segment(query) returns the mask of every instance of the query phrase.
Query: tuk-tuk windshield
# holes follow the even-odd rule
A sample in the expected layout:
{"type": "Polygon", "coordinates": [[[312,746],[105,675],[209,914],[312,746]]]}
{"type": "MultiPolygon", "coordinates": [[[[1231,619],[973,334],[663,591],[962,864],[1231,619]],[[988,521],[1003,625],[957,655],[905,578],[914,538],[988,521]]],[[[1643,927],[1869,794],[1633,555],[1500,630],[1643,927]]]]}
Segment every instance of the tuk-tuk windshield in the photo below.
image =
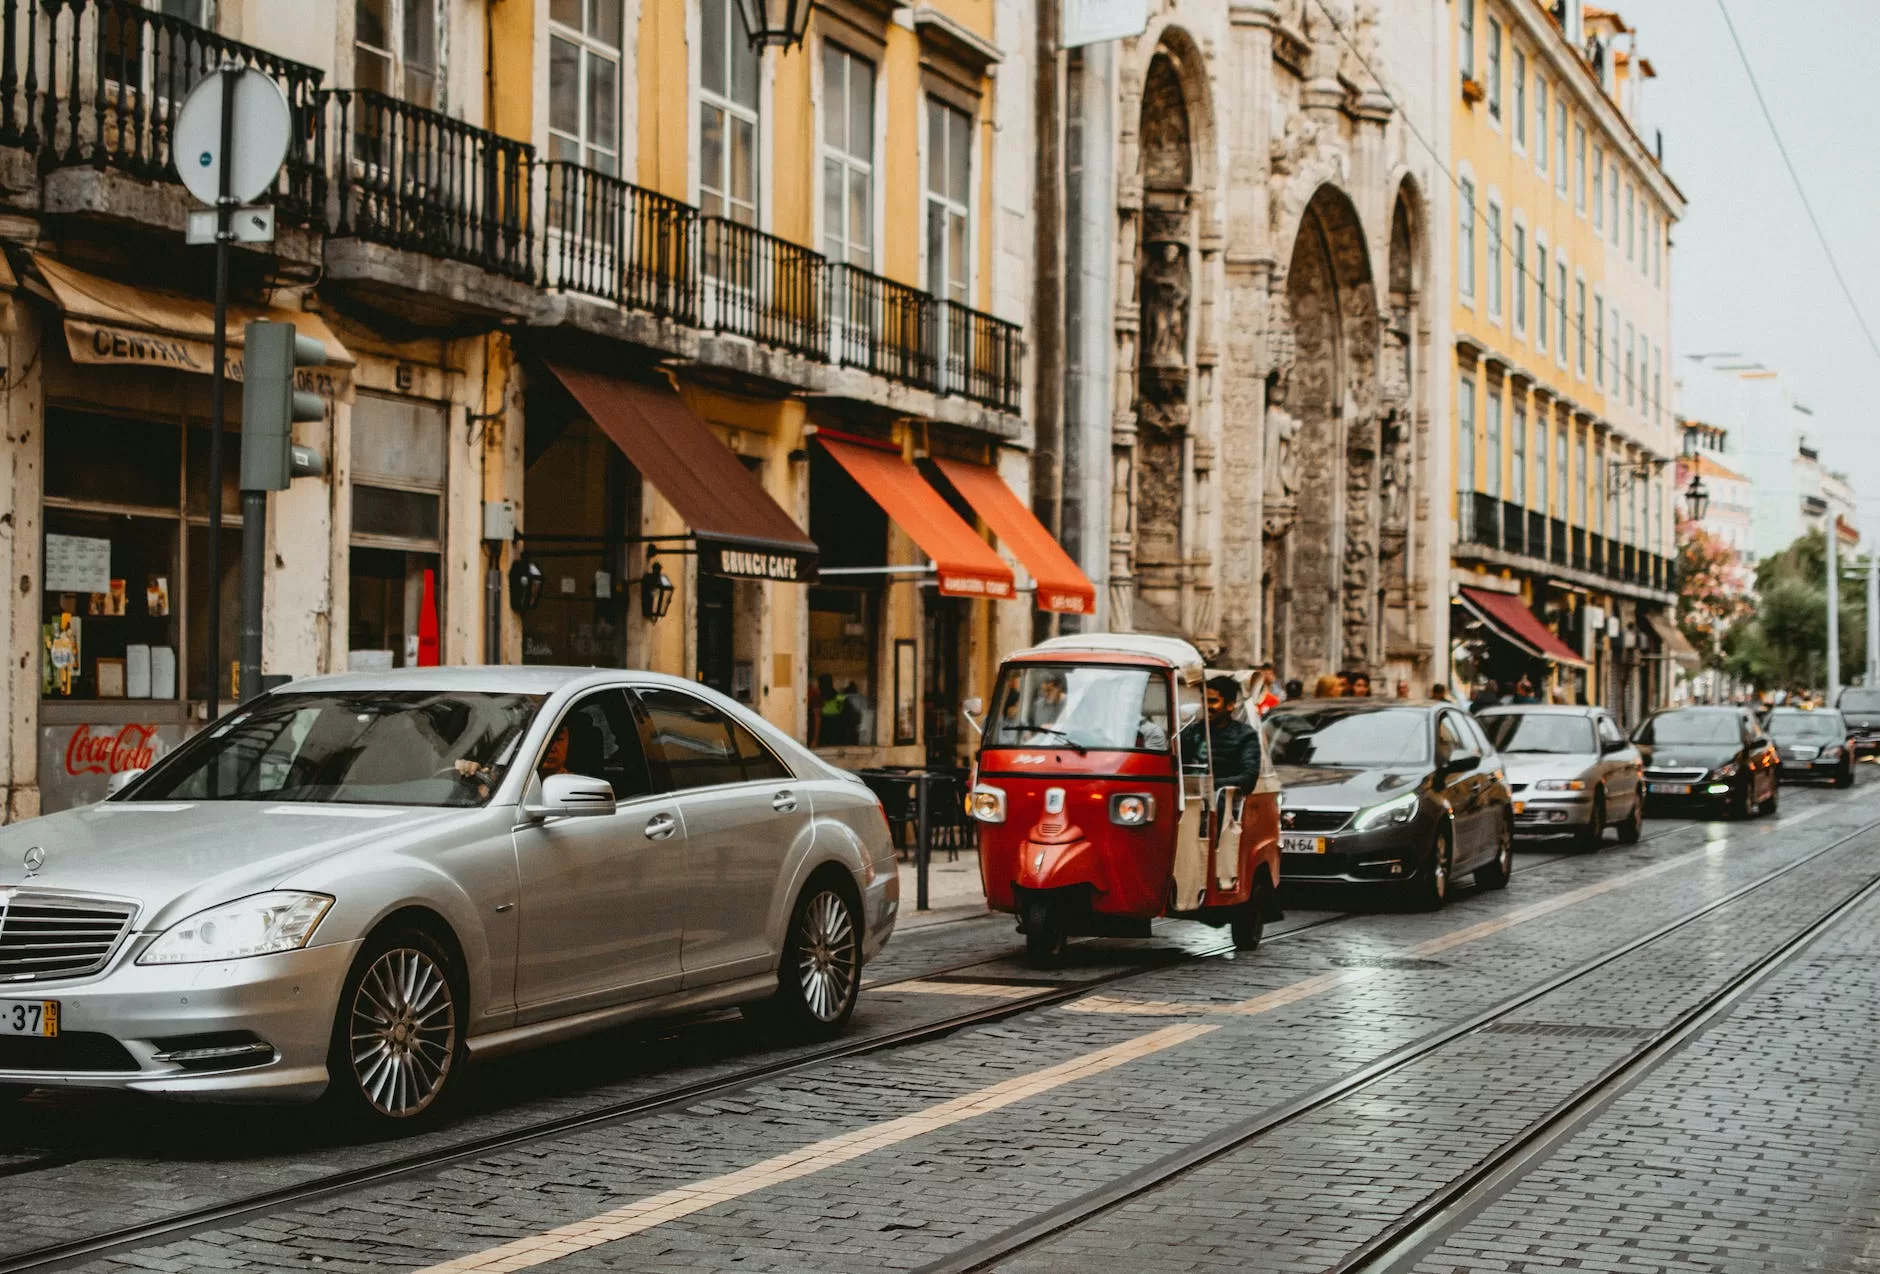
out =
{"type": "Polygon", "coordinates": [[[1067,746],[1083,750],[1169,750],[1172,733],[1169,683],[1166,673],[1146,668],[1027,663],[1008,666],[1002,672],[985,729],[985,747],[1067,746]]]}

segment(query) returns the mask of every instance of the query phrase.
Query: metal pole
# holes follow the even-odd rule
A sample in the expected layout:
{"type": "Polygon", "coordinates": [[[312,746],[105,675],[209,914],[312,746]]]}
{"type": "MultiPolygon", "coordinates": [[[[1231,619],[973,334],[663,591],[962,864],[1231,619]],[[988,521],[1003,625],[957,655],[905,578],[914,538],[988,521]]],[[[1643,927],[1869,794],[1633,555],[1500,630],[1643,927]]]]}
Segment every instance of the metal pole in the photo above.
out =
{"type": "Polygon", "coordinates": [[[1866,602],[1867,606],[1867,658],[1864,684],[1870,688],[1880,684],[1880,543],[1869,547],[1866,602]]]}
{"type": "Polygon", "coordinates": [[[219,718],[221,665],[220,623],[223,436],[225,425],[225,373],[231,230],[233,208],[231,155],[234,130],[235,88],[244,68],[225,63],[220,70],[222,80],[216,246],[212,384],[208,494],[207,719],[212,723],[219,718]]]}
{"type": "Polygon", "coordinates": [[[1840,662],[1838,600],[1838,516],[1831,507],[1829,511],[1826,555],[1827,591],[1827,672],[1826,703],[1831,706],[1835,703],[1840,683],[1840,662]]]}
{"type": "Polygon", "coordinates": [[[489,545],[489,564],[486,574],[486,596],[485,663],[492,665],[501,664],[501,629],[502,575],[500,567],[501,553],[500,545],[493,542],[489,545]]]}
{"type": "Polygon", "coordinates": [[[929,909],[930,815],[929,786],[931,774],[920,773],[915,782],[917,844],[915,850],[917,877],[917,891],[916,910],[925,912],[929,909]]]}
{"type": "Polygon", "coordinates": [[[267,492],[244,490],[240,493],[243,519],[242,541],[241,624],[239,659],[239,701],[245,701],[261,692],[262,632],[265,559],[265,524],[267,513],[267,492]]]}

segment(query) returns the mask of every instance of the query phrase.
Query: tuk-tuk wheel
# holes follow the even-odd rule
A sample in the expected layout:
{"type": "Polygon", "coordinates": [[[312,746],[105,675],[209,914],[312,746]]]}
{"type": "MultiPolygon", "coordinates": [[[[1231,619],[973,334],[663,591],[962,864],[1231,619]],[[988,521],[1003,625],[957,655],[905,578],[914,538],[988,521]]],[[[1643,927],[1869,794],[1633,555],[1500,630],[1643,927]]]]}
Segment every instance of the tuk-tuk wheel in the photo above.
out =
{"type": "Polygon", "coordinates": [[[1043,965],[1055,964],[1063,958],[1067,944],[1064,920],[1060,907],[1051,901],[1044,899],[1033,899],[1025,904],[1023,914],[1028,956],[1033,963],[1043,965]]]}
{"type": "Polygon", "coordinates": [[[1259,946],[1263,937],[1264,919],[1270,907],[1269,889],[1263,877],[1257,878],[1250,898],[1237,912],[1229,924],[1234,946],[1237,951],[1255,951],[1259,946]]]}

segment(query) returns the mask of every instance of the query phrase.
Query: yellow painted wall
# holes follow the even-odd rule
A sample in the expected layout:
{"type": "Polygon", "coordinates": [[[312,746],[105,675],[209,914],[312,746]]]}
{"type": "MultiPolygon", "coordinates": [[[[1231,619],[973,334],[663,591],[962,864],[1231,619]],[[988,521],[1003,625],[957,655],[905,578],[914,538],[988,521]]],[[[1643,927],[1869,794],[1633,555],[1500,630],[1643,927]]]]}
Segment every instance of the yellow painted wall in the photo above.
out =
{"type": "Polygon", "coordinates": [[[686,6],[678,0],[645,0],[641,7],[637,59],[638,117],[638,184],[674,198],[689,199],[690,52],[686,40],[686,6]]]}
{"type": "Polygon", "coordinates": [[[886,122],[879,197],[883,200],[884,224],[879,271],[887,277],[918,287],[925,287],[921,272],[922,239],[924,232],[924,174],[921,146],[926,95],[922,92],[918,36],[898,26],[890,24],[882,73],[886,87],[886,122]]]}
{"type": "Polygon", "coordinates": [[[491,78],[487,127],[504,136],[527,141],[533,139],[533,62],[535,46],[535,5],[528,3],[502,3],[486,0],[489,5],[490,66],[491,78]]]}

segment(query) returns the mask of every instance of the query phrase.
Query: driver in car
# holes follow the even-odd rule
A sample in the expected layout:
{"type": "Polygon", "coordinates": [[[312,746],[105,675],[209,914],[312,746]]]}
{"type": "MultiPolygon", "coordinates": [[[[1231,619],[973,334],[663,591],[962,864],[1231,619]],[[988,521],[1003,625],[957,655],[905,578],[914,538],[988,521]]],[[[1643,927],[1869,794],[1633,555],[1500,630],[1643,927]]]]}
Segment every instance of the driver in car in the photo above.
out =
{"type": "Polygon", "coordinates": [[[1207,720],[1194,722],[1181,732],[1183,760],[1188,764],[1210,764],[1215,788],[1234,787],[1237,792],[1237,806],[1253,788],[1260,775],[1262,753],[1256,728],[1233,716],[1240,696],[1239,683],[1232,676],[1220,675],[1209,679],[1206,685],[1207,720]]]}

